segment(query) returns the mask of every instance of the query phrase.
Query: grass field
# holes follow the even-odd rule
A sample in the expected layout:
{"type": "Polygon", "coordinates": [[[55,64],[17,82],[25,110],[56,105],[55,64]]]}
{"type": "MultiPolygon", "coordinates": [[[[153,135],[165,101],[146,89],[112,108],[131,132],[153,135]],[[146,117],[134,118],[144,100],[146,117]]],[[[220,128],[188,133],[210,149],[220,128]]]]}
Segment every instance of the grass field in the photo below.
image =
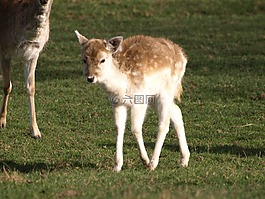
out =
{"type": "MultiPolygon", "coordinates": [[[[175,199],[180,198],[264,198],[265,192],[265,22],[265,2],[260,0],[234,0],[230,1],[188,0],[66,0],[54,2],[51,18],[51,36],[48,44],[40,57],[36,73],[37,89],[36,94],[37,120],[43,136],[41,140],[31,139],[29,131],[29,112],[24,79],[23,67],[20,62],[14,62],[12,72],[13,90],[10,98],[7,129],[0,131],[0,198],[139,198],[175,199]],[[189,58],[184,81],[184,93],[180,104],[185,122],[186,134],[191,153],[189,168],[179,168],[179,151],[176,137],[171,129],[166,138],[158,167],[155,171],[146,170],[141,162],[136,144],[130,132],[129,122],[126,131],[124,145],[124,164],[123,171],[119,173],[112,172],[115,149],[115,131],[111,106],[106,96],[99,86],[87,83],[83,75],[83,65],[81,59],[80,47],[74,33],[75,29],[86,36],[106,39],[119,35],[126,37],[138,34],[166,37],[179,44],[184,48],[189,58]]],[[[157,128],[157,117],[155,112],[149,111],[144,127],[144,139],[150,157],[154,147],[157,128]]]]}

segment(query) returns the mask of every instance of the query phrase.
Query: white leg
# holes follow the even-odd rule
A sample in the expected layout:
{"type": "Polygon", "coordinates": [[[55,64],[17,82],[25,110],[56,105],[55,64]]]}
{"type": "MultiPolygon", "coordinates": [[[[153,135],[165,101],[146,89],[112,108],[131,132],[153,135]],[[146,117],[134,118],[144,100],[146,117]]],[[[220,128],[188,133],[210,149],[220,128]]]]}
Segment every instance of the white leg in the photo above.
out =
{"type": "Polygon", "coordinates": [[[12,85],[10,79],[11,74],[10,73],[10,59],[6,60],[3,56],[0,57],[1,63],[0,63],[2,70],[3,84],[4,98],[2,104],[1,112],[1,116],[0,120],[1,128],[5,128],[6,126],[6,121],[7,111],[8,101],[9,95],[12,89],[12,85]]]}
{"type": "Polygon", "coordinates": [[[150,164],[150,169],[153,170],[157,167],[159,160],[159,158],[161,151],[166,135],[167,134],[169,130],[170,116],[169,104],[167,99],[163,99],[163,100],[160,99],[158,103],[159,124],[157,138],[154,151],[150,164]]]}
{"type": "Polygon", "coordinates": [[[147,107],[147,105],[143,104],[136,104],[132,106],[131,111],[131,127],[133,135],[134,135],[137,142],[140,153],[141,158],[146,166],[148,166],[150,162],[144,144],[142,133],[142,127],[144,120],[145,115],[147,107]]]}
{"type": "Polygon", "coordinates": [[[25,69],[25,79],[28,93],[28,97],[30,109],[30,128],[32,133],[32,137],[37,138],[41,138],[41,134],[38,127],[36,120],[35,105],[34,99],[35,93],[35,71],[37,63],[38,57],[28,61],[26,64],[25,69]]]}
{"type": "Polygon", "coordinates": [[[182,115],[181,111],[179,107],[173,103],[172,104],[170,110],[171,125],[172,125],[177,135],[179,141],[179,145],[181,154],[181,166],[185,167],[189,166],[188,165],[190,154],[187,143],[185,133],[184,126],[183,122],[182,115]]]}
{"type": "Polygon", "coordinates": [[[117,133],[116,142],[116,149],[115,162],[114,171],[119,172],[121,169],[123,165],[123,143],[125,128],[126,121],[127,115],[127,110],[126,106],[118,106],[114,107],[114,116],[116,128],[117,133]]]}

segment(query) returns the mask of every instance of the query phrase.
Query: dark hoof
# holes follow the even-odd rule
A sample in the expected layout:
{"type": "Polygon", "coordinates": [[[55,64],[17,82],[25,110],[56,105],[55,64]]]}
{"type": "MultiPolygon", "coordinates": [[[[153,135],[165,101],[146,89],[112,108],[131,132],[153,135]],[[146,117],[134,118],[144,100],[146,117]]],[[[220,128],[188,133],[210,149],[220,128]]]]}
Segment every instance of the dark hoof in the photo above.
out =
{"type": "Polygon", "coordinates": [[[5,129],[6,127],[6,121],[1,119],[0,124],[2,129],[5,129]]]}
{"type": "Polygon", "coordinates": [[[40,135],[33,136],[32,134],[32,138],[39,140],[42,138],[40,135]]]}
{"type": "Polygon", "coordinates": [[[47,4],[49,0],[40,0],[40,2],[42,5],[46,5],[47,4]]]}

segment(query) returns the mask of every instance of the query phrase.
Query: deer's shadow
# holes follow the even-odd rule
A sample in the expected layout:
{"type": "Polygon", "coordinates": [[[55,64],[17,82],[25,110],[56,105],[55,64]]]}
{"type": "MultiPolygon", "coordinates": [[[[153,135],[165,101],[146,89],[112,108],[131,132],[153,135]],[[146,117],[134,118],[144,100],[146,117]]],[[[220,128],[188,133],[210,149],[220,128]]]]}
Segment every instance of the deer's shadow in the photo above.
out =
{"type": "Polygon", "coordinates": [[[73,162],[74,161],[63,161],[52,164],[40,163],[42,162],[36,163],[28,163],[24,164],[22,163],[18,163],[14,161],[8,160],[3,160],[5,161],[0,161],[0,168],[1,166],[2,170],[11,171],[17,171],[23,173],[41,172],[51,172],[55,170],[62,170],[66,168],[70,168],[74,169],[79,168],[86,168],[95,169],[97,168],[95,164],[91,163],[88,163],[84,164],[77,161],[73,162]]]}

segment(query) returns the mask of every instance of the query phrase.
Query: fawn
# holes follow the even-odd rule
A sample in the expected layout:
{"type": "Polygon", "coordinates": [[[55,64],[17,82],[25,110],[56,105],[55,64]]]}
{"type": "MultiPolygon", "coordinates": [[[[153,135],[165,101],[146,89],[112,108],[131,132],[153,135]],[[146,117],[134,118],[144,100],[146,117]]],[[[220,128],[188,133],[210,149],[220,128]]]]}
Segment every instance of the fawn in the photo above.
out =
{"type": "Polygon", "coordinates": [[[180,96],[182,92],[181,80],[184,74],[187,61],[187,57],[181,47],[166,39],[140,35],[131,37],[124,40],[119,36],[109,40],[93,39],[88,39],[82,35],[77,30],[75,32],[81,46],[85,73],[88,82],[95,83],[99,83],[104,89],[112,101],[116,128],[117,132],[115,162],[114,171],[121,171],[123,164],[123,143],[127,112],[128,107],[131,109],[131,130],[136,139],[142,160],[146,166],[153,170],[157,167],[161,151],[166,135],[169,130],[170,121],[178,137],[181,155],[181,161],[180,165],[184,167],[188,166],[190,154],[187,144],[181,110],[174,102],[175,97],[180,100],[180,96]],[[150,161],[144,143],[142,133],[142,127],[146,111],[149,106],[156,108],[159,116],[158,132],[154,152],[150,161]],[[153,100],[149,100],[151,96],[153,100]]]}

